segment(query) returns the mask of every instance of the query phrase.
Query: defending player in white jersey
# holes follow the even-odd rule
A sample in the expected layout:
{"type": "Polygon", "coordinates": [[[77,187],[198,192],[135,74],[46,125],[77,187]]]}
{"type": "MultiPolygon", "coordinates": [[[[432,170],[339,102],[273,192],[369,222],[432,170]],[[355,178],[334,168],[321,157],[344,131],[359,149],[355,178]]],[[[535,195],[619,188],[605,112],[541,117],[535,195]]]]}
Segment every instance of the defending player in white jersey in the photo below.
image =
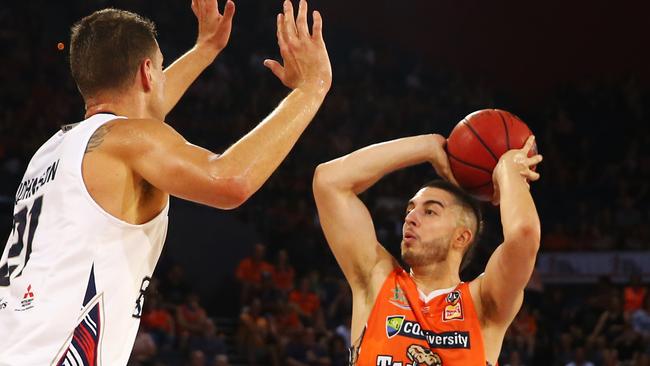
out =
{"type": "Polygon", "coordinates": [[[285,0],[283,13],[277,17],[278,40],[284,64],[268,59],[264,63],[292,91],[271,114],[254,129],[220,155],[191,144],[164,122],[165,117],[193,81],[215,58],[228,43],[235,5],[229,0],[221,15],[215,0],[192,0],[192,9],[198,20],[198,37],[195,47],[163,71],[163,58],[156,41],[153,23],[133,13],[112,9],[98,11],[84,18],[72,28],[70,55],[71,71],[86,104],[85,120],[75,125],[64,126],[37,151],[30,162],[16,194],[13,228],[0,262],[0,365],[126,365],[137,331],[144,293],[161,251],[166,232],[169,195],[224,209],[232,209],[242,204],[260,187],[283,160],[316,113],[331,85],[331,68],[322,35],[322,19],[316,11],[311,33],[307,24],[307,3],[302,0],[295,20],[291,3],[285,0]]]}

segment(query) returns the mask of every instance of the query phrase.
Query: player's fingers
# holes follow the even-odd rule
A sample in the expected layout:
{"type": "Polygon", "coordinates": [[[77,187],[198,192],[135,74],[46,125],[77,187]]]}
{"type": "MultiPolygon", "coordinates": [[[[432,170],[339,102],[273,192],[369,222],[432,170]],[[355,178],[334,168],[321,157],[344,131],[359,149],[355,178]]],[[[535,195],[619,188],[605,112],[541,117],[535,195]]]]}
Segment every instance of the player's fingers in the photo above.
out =
{"type": "Polygon", "coordinates": [[[543,156],[539,154],[537,154],[527,159],[526,164],[529,166],[533,166],[538,164],[543,160],[543,156]]]}
{"type": "Polygon", "coordinates": [[[284,76],[285,74],[284,69],[281,64],[277,61],[269,59],[265,59],[263,63],[265,67],[269,68],[276,77],[277,77],[282,81],[284,81],[284,76]]]}
{"type": "Polygon", "coordinates": [[[308,6],[306,0],[300,0],[299,5],[298,13],[296,21],[297,25],[298,35],[301,38],[310,38],[309,29],[307,23],[307,12],[308,6]]]}
{"type": "Polygon", "coordinates": [[[286,38],[289,42],[296,38],[297,34],[296,24],[295,23],[293,6],[290,0],[285,0],[283,4],[284,16],[283,15],[284,23],[284,30],[286,38]]]}
{"type": "Polygon", "coordinates": [[[323,42],[322,28],[323,26],[322,18],[320,12],[316,11],[313,11],[313,19],[312,38],[314,39],[323,42]]]}
{"type": "Polygon", "coordinates": [[[219,10],[218,0],[207,0],[206,6],[206,10],[208,14],[215,12],[219,15],[220,15],[219,10]]]}
{"type": "Polygon", "coordinates": [[[286,43],[286,41],[284,31],[284,21],[283,17],[284,17],[282,13],[279,13],[276,18],[276,33],[278,41],[278,45],[279,45],[281,49],[286,43]]]}
{"type": "Polygon", "coordinates": [[[235,11],[235,5],[233,1],[232,0],[228,0],[224,9],[224,11],[223,16],[225,21],[231,21],[234,15],[235,11]]]}
{"type": "Polygon", "coordinates": [[[529,169],[526,170],[519,173],[529,181],[536,181],[540,178],[540,174],[536,172],[529,169]]]}
{"type": "Polygon", "coordinates": [[[191,8],[193,12],[197,17],[198,15],[198,9],[197,0],[192,0],[191,3],[191,8]]]}
{"type": "Polygon", "coordinates": [[[530,150],[531,150],[534,144],[535,140],[535,136],[533,135],[532,135],[528,137],[522,149],[527,155],[530,150]]]}

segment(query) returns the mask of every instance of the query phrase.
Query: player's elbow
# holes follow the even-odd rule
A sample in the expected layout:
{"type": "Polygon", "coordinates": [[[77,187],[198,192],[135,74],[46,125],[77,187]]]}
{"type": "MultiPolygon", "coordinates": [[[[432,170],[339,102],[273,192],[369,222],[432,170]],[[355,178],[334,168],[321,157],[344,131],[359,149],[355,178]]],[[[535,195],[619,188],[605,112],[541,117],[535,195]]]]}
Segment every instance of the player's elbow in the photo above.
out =
{"type": "Polygon", "coordinates": [[[221,177],[216,180],[214,189],[217,191],[214,201],[212,202],[212,206],[222,209],[228,210],[237,208],[240,206],[250,198],[254,192],[251,187],[248,181],[242,177],[231,177],[225,178],[221,177]]]}
{"type": "Polygon", "coordinates": [[[541,232],[539,223],[521,223],[510,230],[509,234],[506,239],[507,241],[512,242],[525,247],[530,250],[531,254],[536,255],[538,251],[540,246],[541,236],[541,232]]]}
{"type": "Polygon", "coordinates": [[[314,194],[317,195],[321,194],[328,189],[331,189],[334,185],[335,181],[333,171],[329,165],[331,163],[322,163],[316,167],[312,183],[312,186],[314,194]]]}

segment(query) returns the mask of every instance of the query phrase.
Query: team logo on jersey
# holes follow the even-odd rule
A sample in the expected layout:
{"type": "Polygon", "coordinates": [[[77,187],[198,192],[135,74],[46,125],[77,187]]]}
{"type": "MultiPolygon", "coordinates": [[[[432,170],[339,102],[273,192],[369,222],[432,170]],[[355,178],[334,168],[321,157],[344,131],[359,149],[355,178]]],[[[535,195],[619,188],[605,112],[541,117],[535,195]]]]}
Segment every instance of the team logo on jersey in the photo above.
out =
{"type": "Polygon", "coordinates": [[[399,285],[398,285],[391,291],[393,295],[390,297],[388,301],[399,308],[406,310],[410,310],[411,308],[405,295],[404,296],[404,291],[401,289],[399,285]]]}
{"type": "Polygon", "coordinates": [[[375,366],[441,366],[443,365],[441,357],[436,353],[433,352],[429,349],[420,345],[412,344],[406,350],[406,355],[410,361],[410,363],[399,360],[395,360],[392,355],[377,355],[375,366]]]}
{"type": "Polygon", "coordinates": [[[443,321],[458,320],[463,320],[464,318],[461,296],[459,291],[453,291],[447,295],[446,300],[447,304],[443,310],[442,319],[443,321]]]}
{"type": "Polygon", "coordinates": [[[417,366],[443,366],[442,360],[438,354],[433,352],[429,349],[417,344],[413,344],[407,348],[407,357],[412,361],[412,365],[417,366]]]}
{"type": "Polygon", "coordinates": [[[2,298],[0,298],[0,310],[2,310],[6,308],[7,306],[7,301],[3,301],[5,300],[2,298]]]}
{"type": "Polygon", "coordinates": [[[34,307],[33,303],[35,299],[35,295],[33,290],[31,284],[29,284],[25,292],[21,301],[20,302],[20,307],[14,310],[17,311],[23,311],[28,310],[34,307]]]}
{"type": "Polygon", "coordinates": [[[447,295],[446,300],[448,304],[456,304],[460,299],[460,292],[458,291],[452,291],[447,295]]]}
{"type": "Polygon", "coordinates": [[[388,338],[391,338],[398,334],[402,327],[405,317],[406,316],[388,316],[386,320],[386,333],[388,338]]]}
{"type": "Polygon", "coordinates": [[[144,304],[144,298],[148,287],[151,281],[151,277],[145,276],[142,280],[140,289],[135,305],[134,312],[132,313],[132,317],[137,318],[141,318],[144,304]]]}

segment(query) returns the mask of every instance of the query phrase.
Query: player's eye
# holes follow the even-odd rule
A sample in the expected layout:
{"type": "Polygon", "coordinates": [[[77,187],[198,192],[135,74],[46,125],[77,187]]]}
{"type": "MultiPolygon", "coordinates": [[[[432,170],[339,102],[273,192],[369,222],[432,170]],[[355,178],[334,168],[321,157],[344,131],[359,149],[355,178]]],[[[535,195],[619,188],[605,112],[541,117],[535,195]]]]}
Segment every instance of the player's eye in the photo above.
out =
{"type": "Polygon", "coordinates": [[[428,215],[437,215],[437,214],[434,210],[430,209],[425,209],[425,214],[428,215]]]}

